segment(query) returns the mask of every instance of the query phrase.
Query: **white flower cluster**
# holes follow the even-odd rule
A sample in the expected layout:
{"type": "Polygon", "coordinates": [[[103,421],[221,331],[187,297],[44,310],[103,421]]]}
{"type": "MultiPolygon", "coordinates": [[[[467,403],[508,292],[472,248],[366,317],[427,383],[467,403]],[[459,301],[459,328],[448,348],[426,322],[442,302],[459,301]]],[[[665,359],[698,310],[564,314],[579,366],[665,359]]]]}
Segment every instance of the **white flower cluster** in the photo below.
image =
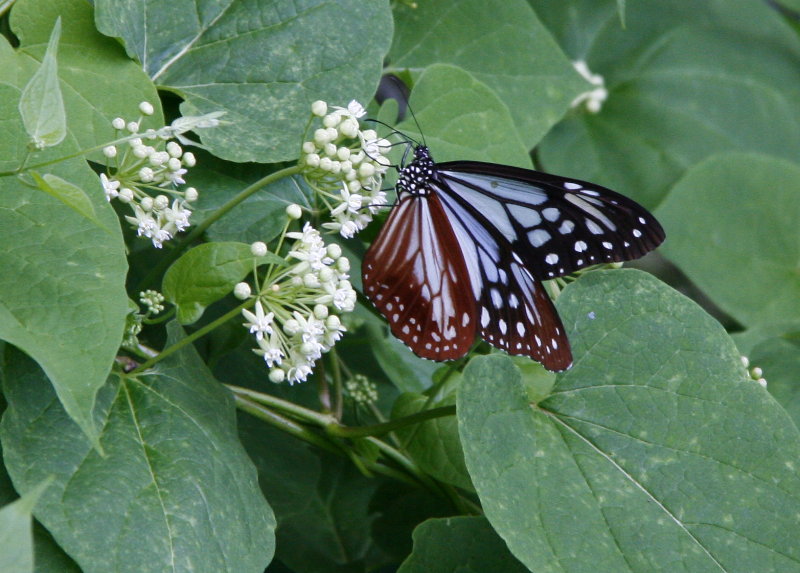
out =
{"type": "MultiPolygon", "coordinates": [[[[155,130],[148,130],[143,134],[138,133],[141,120],[128,122],[118,117],[111,122],[116,131],[131,134],[123,139],[125,146],[122,151],[117,145],[109,145],[102,150],[107,159],[107,171],[99,176],[108,201],[115,199],[130,205],[134,216],[126,216],[126,220],[136,228],[138,236],[150,239],[156,248],[161,248],[164,242],[172,238],[175,234],[188,228],[191,212],[187,205],[198,198],[197,190],[190,186],[184,191],[177,191],[176,186],[185,184],[184,176],[188,168],[195,165],[196,160],[192,152],[185,152],[176,141],[168,141],[155,130]]],[[[139,107],[143,115],[153,115],[153,106],[147,102],[142,102],[139,107]]]]}
{"type": "Polygon", "coordinates": [[[580,60],[572,62],[575,70],[588,82],[595,87],[583,93],[576,97],[571,103],[571,107],[574,108],[585,103],[585,106],[588,111],[595,114],[599,112],[608,96],[608,91],[605,86],[604,79],[601,75],[592,73],[589,69],[585,61],[580,60]]]}
{"type": "Polygon", "coordinates": [[[276,275],[267,277],[267,285],[255,302],[253,313],[245,308],[242,312],[247,321],[244,325],[255,336],[258,346],[254,352],[263,357],[270,370],[269,379],[276,384],[285,380],[291,384],[304,381],[312,371],[314,363],[340,339],[345,330],[338,313],[353,311],[357,295],[349,281],[349,260],[342,256],[341,249],[337,244],[326,245],[317,230],[306,223],[301,232],[288,232],[286,236],[296,240],[286,257],[295,264],[276,269],[276,275]]]}
{"type": "Polygon", "coordinates": [[[300,163],[304,168],[304,177],[311,187],[315,189],[330,211],[335,222],[324,223],[322,227],[338,232],[345,238],[349,238],[366,226],[380,207],[386,206],[386,194],[381,188],[384,175],[391,164],[386,156],[392,145],[386,140],[378,137],[377,132],[371,129],[361,130],[358,119],[366,113],[362,105],[354,100],[345,108],[335,106],[329,114],[326,102],[317,101],[312,104],[312,124],[322,125],[313,132],[311,140],[303,142],[300,163]]]}

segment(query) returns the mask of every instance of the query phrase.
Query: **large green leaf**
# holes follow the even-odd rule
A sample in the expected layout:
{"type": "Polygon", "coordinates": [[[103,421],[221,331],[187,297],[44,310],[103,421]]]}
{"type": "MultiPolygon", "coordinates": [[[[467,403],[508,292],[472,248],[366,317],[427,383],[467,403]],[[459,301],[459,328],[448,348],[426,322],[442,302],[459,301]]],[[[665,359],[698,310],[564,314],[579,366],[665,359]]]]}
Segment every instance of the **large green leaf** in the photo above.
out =
{"type": "MultiPolygon", "coordinates": [[[[516,135],[529,149],[566,113],[571,101],[588,86],[576,73],[550,34],[524,0],[507,0],[503,2],[487,2],[483,0],[427,0],[413,9],[399,2],[395,9],[396,31],[389,57],[389,70],[420,72],[432,64],[446,63],[462,68],[491,89],[505,104],[513,117],[516,135]]],[[[478,103],[463,101],[458,110],[458,115],[481,111],[478,103]]],[[[423,131],[427,126],[421,120],[423,131]]]]}
{"type": "MultiPolygon", "coordinates": [[[[69,415],[81,426],[88,436],[95,437],[91,416],[97,390],[104,384],[123,334],[124,323],[128,308],[124,284],[127,265],[118,219],[104,197],[99,180],[80,158],[36,169],[45,181],[68,181],[70,188],[52,188],[52,197],[12,176],[0,177],[0,299],[0,337],[20,347],[37,360],[48,375],[69,415]]],[[[63,28],[58,52],[60,84],[67,116],[67,138],[58,146],[27,157],[27,166],[44,163],[96,145],[114,134],[109,122],[114,116],[133,112],[141,99],[157,100],[152,83],[121,54],[118,45],[94,31],[89,4],[67,1],[20,0],[14,7],[10,24],[22,44],[14,51],[4,38],[0,38],[0,124],[4,135],[0,142],[0,169],[10,171],[22,166],[27,139],[17,107],[25,84],[38,68],[56,18],[61,15],[63,28]]]]}
{"type": "Polygon", "coordinates": [[[772,157],[732,152],[714,156],[690,169],[676,185],[657,213],[669,236],[662,251],[672,260],[726,312],[748,327],[800,320],[800,290],[798,224],[800,220],[800,165],[772,157]]]}
{"type": "Polygon", "coordinates": [[[640,0],[626,5],[624,29],[621,25],[615,0],[528,0],[571,58],[586,61],[591,71],[603,76],[609,93],[601,112],[595,115],[580,111],[556,127],[541,143],[540,158],[544,169],[608,185],[653,207],[687,167],[709,155],[724,150],[750,150],[792,158],[800,144],[800,108],[796,104],[800,88],[797,64],[800,59],[800,38],[768,3],[749,0],[640,0]]]}
{"type": "Polygon", "coordinates": [[[398,573],[449,573],[455,571],[462,573],[523,573],[529,570],[510,554],[507,547],[483,517],[459,517],[428,520],[414,530],[414,551],[398,570],[398,573]]]}
{"type": "MultiPolygon", "coordinates": [[[[9,403],[0,430],[6,465],[18,491],[27,492],[46,476],[54,475],[54,481],[41,497],[34,514],[86,572],[187,570],[224,572],[261,572],[270,561],[274,548],[274,518],[258,487],[255,469],[237,439],[233,404],[228,392],[212,378],[191,346],[174,354],[147,374],[134,377],[112,377],[99,393],[95,415],[105,456],[91,448],[57,402],[43,373],[19,352],[9,352],[5,366],[6,377],[4,391],[9,403]]],[[[180,339],[180,333],[173,327],[171,343],[180,339]]]]}
{"type": "Polygon", "coordinates": [[[458,402],[459,424],[467,465],[489,520],[516,557],[536,572],[705,571],[800,571],[800,521],[800,480],[795,469],[800,450],[800,435],[786,414],[765,390],[745,375],[735,346],[721,327],[695,304],[643,272],[632,271],[591,272],[566,289],[557,302],[576,357],[572,369],[559,376],[552,395],[538,404],[531,403],[520,373],[509,358],[499,355],[473,359],[465,371],[458,402]]]}
{"type": "Polygon", "coordinates": [[[312,101],[322,99],[336,105],[346,105],[353,97],[365,103],[372,97],[379,79],[382,61],[390,41],[392,25],[388,3],[383,0],[305,0],[298,2],[283,0],[262,4],[238,0],[199,3],[190,10],[185,3],[154,0],[97,0],[97,28],[110,36],[121,38],[130,55],[138,59],[146,73],[161,87],[180,94],[184,101],[180,108],[186,116],[221,110],[226,111],[224,126],[201,133],[203,141],[215,155],[237,161],[274,162],[296,158],[299,152],[299,131],[307,122],[312,101]]]}

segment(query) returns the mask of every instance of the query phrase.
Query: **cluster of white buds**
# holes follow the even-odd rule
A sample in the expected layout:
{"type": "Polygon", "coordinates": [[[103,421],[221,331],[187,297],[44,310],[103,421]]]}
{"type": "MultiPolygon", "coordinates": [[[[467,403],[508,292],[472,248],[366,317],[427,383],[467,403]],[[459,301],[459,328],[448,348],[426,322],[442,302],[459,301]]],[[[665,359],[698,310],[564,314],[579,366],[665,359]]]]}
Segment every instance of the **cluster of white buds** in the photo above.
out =
{"type": "Polygon", "coordinates": [[[352,400],[356,403],[362,405],[367,405],[376,402],[378,398],[377,385],[362,374],[355,374],[353,377],[345,382],[345,389],[352,400]]]}
{"type": "Polygon", "coordinates": [[[750,363],[748,358],[744,356],[741,356],[741,360],[749,378],[757,382],[761,386],[765,388],[767,387],[767,382],[763,375],[763,370],[759,367],[754,367],[750,368],[750,363]]]}
{"type": "Polygon", "coordinates": [[[585,80],[591,84],[594,88],[583,93],[576,97],[571,103],[572,109],[584,103],[588,112],[595,114],[601,110],[603,104],[608,97],[608,91],[605,86],[604,78],[601,75],[592,73],[584,60],[573,61],[574,68],[585,80]]]}
{"type": "Polygon", "coordinates": [[[136,228],[138,236],[150,239],[156,248],[161,248],[164,242],[172,238],[175,234],[188,228],[191,211],[187,206],[198,198],[196,188],[189,187],[182,191],[177,190],[177,186],[185,184],[184,176],[188,168],[195,165],[196,160],[192,152],[185,152],[176,141],[167,141],[170,137],[152,129],[140,134],[140,124],[143,116],[153,115],[154,109],[150,102],[143,102],[138,106],[142,116],[136,121],[127,122],[119,117],[112,120],[112,126],[122,138],[121,145],[109,145],[102,149],[107,161],[106,172],[99,176],[108,201],[116,199],[130,206],[134,216],[126,216],[126,220],[136,228]]]}
{"type": "MultiPolygon", "coordinates": [[[[270,370],[269,379],[276,383],[287,381],[291,384],[304,381],[312,371],[314,363],[340,339],[345,329],[340,318],[340,313],[351,312],[355,306],[356,294],[349,281],[349,260],[342,256],[341,248],[335,244],[325,244],[318,231],[306,222],[302,231],[286,233],[286,237],[296,240],[287,255],[288,265],[271,267],[264,281],[264,287],[256,297],[254,312],[246,309],[242,312],[247,321],[244,325],[255,336],[258,346],[254,352],[263,357],[270,370]]],[[[257,256],[267,254],[264,243],[254,243],[252,253],[257,256]]],[[[300,206],[290,205],[287,209],[290,219],[297,219],[300,215],[300,206]]],[[[234,290],[245,296],[250,289],[238,286],[234,290]]]]}
{"type": "Polygon", "coordinates": [[[139,292],[139,302],[144,308],[143,312],[133,304],[126,318],[126,324],[122,346],[126,348],[135,348],[138,344],[138,336],[142,329],[144,323],[149,319],[163,312],[165,299],[164,295],[157,291],[153,290],[147,290],[139,292]]]}
{"type": "Polygon", "coordinates": [[[362,130],[358,120],[366,113],[361,104],[354,100],[346,108],[335,107],[329,112],[325,101],[317,101],[312,104],[312,118],[309,127],[317,126],[310,140],[303,143],[300,161],[306,181],[314,189],[330,211],[334,221],[322,224],[324,228],[339,232],[344,238],[349,238],[366,226],[380,207],[386,206],[386,194],[381,188],[384,176],[391,164],[386,156],[392,147],[387,140],[380,138],[374,129],[362,130]]]}

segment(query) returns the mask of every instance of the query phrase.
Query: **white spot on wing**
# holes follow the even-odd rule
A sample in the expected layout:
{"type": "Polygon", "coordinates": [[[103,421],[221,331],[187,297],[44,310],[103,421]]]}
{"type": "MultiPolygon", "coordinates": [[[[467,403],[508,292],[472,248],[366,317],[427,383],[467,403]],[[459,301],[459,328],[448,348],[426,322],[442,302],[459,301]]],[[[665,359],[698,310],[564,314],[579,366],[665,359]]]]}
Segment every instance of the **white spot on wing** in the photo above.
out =
{"type": "Polygon", "coordinates": [[[559,209],[554,207],[545,208],[542,212],[542,214],[547,221],[553,222],[557,221],[561,213],[559,209]]]}
{"type": "Polygon", "coordinates": [[[536,229],[527,233],[528,238],[532,246],[539,247],[545,243],[550,240],[551,236],[548,232],[542,229],[536,229]]]}

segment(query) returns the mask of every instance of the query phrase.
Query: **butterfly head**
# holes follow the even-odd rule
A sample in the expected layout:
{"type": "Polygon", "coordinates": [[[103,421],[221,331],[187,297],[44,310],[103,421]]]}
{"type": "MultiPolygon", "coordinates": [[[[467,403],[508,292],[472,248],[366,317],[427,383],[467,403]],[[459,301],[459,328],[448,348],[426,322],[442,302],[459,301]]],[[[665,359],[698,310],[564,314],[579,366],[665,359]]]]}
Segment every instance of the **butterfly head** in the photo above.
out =
{"type": "Polygon", "coordinates": [[[397,182],[398,191],[408,193],[412,195],[426,195],[430,193],[428,182],[434,175],[434,162],[427,147],[423,145],[417,145],[414,151],[414,159],[400,170],[397,182]]]}

